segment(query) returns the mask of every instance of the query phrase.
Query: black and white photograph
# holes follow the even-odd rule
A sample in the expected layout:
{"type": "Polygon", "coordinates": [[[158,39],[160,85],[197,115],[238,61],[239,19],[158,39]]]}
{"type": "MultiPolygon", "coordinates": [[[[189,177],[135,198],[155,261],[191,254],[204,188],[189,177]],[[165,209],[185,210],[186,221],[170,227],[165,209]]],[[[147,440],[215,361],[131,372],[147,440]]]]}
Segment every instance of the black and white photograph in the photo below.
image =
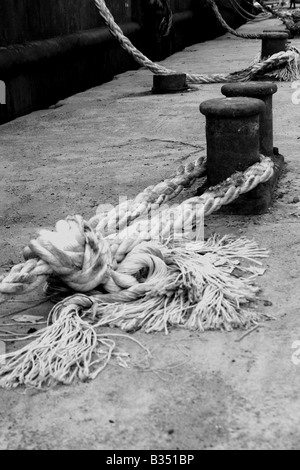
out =
{"type": "Polygon", "coordinates": [[[201,451],[256,450],[300,450],[300,286],[300,0],[0,0],[0,450],[97,450],[100,467],[124,466],[143,469],[159,466],[202,467],[201,451]]]}

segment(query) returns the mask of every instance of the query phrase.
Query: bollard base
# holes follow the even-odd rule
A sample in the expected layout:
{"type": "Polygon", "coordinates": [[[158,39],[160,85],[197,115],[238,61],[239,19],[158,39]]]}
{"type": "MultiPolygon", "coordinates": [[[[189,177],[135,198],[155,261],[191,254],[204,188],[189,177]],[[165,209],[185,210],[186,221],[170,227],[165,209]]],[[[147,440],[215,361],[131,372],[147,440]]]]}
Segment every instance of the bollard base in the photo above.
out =
{"type": "MultiPolygon", "coordinates": [[[[271,157],[274,163],[274,174],[270,180],[259,185],[251,191],[242,195],[232,203],[224,206],[219,211],[220,213],[234,215],[258,215],[266,213],[272,204],[272,196],[285,165],[283,156],[279,154],[278,149],[274,148],[274,155],[271,157]]],[[[198,187],[197,194],[199,197],[207,188],[207,186],[198,187]]]]}
{"type": "Polygon", "coordinates": [[[161,74],[157,74],[153,76],[153,83],[152,94],[166,94],[183,92],[188,90],[188,86],[186,80],[186,74],[181,73],[165,75],[161,74]]]}

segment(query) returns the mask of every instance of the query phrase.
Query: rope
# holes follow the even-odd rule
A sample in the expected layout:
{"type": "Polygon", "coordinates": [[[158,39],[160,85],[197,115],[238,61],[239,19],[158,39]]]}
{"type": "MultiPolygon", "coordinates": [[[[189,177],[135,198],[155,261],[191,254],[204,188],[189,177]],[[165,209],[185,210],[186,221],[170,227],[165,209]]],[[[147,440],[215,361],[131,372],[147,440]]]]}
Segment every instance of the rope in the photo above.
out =
{"type": "Polygon", "coordinates": [[[83,381],[94,379],[106,366],[114,355],[121,367],[128,367],[129,355],[116,350],[115,337],[126,337],[138,344],[147,354],[147,358],[151,357],[149,350],[135,339],[121,334],[101,333],[103,326],[117,326],[127,331],[135,331],[140,328],[146,332],[161,331],[168,333],[168,327],[177,325],[202,331],[212,329],[220,329],[228,331],[238,327],[246,328],[260,321],[263,315],[256,310],[244,309],[245,304],[256,300],[259,289],[254,285],[255,271],[249,267],[249,261],[260,263],[257,259],[267,257],[267,252],[258,248],[256,244],[245,239],[234,240],[229,237],[220,238],[215,237],[206,242],[198,242],[176,246],[157,246],[141,243],[134,259],[135,265],[130,268],[137,273],[141,266],[149,267],[146,282],[147,288],[141,289],[142,297],[138,299],[136,294],[131,300],[109,303],[106,295],[90,295],[76,294],[60,302],[51,310],[46,327],[27,338],[33,340],[20,349],[0,357],[0,386],[9,389],[23,385],[40,389],[53,386],[60,383],[68,385],[77,379],[83,381]],[[238,262],[243,276],[236,277],[230,274],[236,267],[238,262]],[[246,259],[247,264],[242,268],[241,259],[246,259]]]}
{"type": "MultiPolygon", "coordinates": [[[[187,82],[193,84],[222,83],[240,81],[247,81],[253,79],[258,75],[266,71],[276,70],[281,67],[284,67],[292,61],[298,66],[299,53],[297,52],[288,50],[288,51],[276,54],[266,60],[253,65],[244,70],[229,74],[213,74],[209,75],[199,74],[186,74],[187,82]]],[[[129,39],[125,37],[120,27],[116,24],[112,15],[106,5],[104,0],[94,0],[97,8],[105,23],[114,37],[118,40],[123,49],[127,51],[141,66],[145,67],[155,74],[172,74],[177,72],[155,63],[154,63],[143,54],[133,45],[129,39]]],[[[218,8],[213,0],[208,0],[224,28],[233,34],[240,37],[260,39],[261,35],[242,35],[229,27],[220,14],[218,8]]],[[[294,75],[290,79],[292,80],[296,80],[294,75]]],[[[287,73],[283,76],[287,79],[287,73]]]]}
{"type": "Polygon", "coordinates": [[[185,237],[189,235],[184,230],[185,227],[193,227],[197,225],[196,221],[217,211],[224,205],[229,204],[235,200],[242,194],[249,192],[259,184],[268,181],[273,175],[274,169],[272,160],[262,156],[261,162],[251,166],[244,174],[238,174],[231,177],[221,184],[206,191],[200,196],[191,198],[185,201],[174,210],[166,211],[163,215],[159,214],[150,220],[150,225],[148,220],[135,222],[130,227],[125,230],[124,234],[119,234],[120,239],[125,235],[130,236],[137,233],[142,238],[146,240],[157,239],[167,239],[170,234],[185,233],[185,237]]]}
{"type": "Polygon", "coordinates": [[[262,5],[260,2],[260,4],[262,8],[265,12],[269,12],[275,17],[276,17],[281,20],[284,25],[289,29],[288,25],[285,22],[284,16],[283,18],[281,11],[280,13],[273,8],[269,5],[262,5]]]}
{"type": "MultiPolygon", "coordinates": [[[[153,209],[153,204],[157,208],[180,193],[183,188],[191,186],[195,180],[204,173],[204,159],[198,159],[195,163],[179,168],[176,175],[153,187],[149,187],[128,204],[119,206],[107,215],[98,214],[87,223],[80,216],[70,217],[56,224],[56,232],[40,231],[38,238],[30,242],[29,246],[24,249],[24,256],[27,261],[14,267],[9,274],[0,277],[0,293],[4,295],[30,292],[52,275],[59,277],[63,283],[78,292],[88,292],[100,285],[105,286],[106,291],[111,293],[134,286],[137,281],[130,276],[118,275],[118,265],[131,250],[142,240],[159,237],[165,237],[197,218],[197,211],[193,211],[194,206],[208,215],[237,198],[242,193],[248,191],[271,176],[273,171],[271,161],[263,158],[260,163],[250,168],[243,177],[232,178],[219,187],[205,193],[201,197],[187,201],[175,211],[171,211],[162,231],[160,216],[153,217],[149,226],[148,221],[134,221],[153,209]],[[186,211],[185,206],[191,206],[192,211],[186,211]],[[186,213],[191,220],[186,221],[186,213]],[[130,226],[130,232],[125,228],[130,226]],[[111,235],[111,239],[105,238],[111,235]]],[[[274,60],[274,56],[263,63],[254,64],[251,68],[259,72],[267,71],[274,60]]],[[[275,56],[278,63],[285,60],[285,53],[280,53],[275,56]]],[[[293,50],[289,50],[290,61],[297,53],[293,50]]],[[[245,69],[244,78],[248,77],[249,69],[245,69]]],[[[103,0],[96,0],[101,6],[103,0]]]]}
{"type": "MultiPolygon", "coordinates": [[[[57,222],[55,231],[41,230],[36,239],[31,240],[24,252],[26,262],[13,267],[8,275],[0,276],[0,302],[5,300],[5,295],[18,294],[30,292],[52,275],[54,275],[76,292],[89,292],[102,285],[106,292],[118,294],[122,290],[127,289],[129,297],[133,291],[141,289],[140,284],[130,273],[123,269],[122,264],[127,254],[133,252],[142,241],[153,239],[165,239],[182,232],[185,227],[191,227],[203,214],[208,215],[216,211],[224,204],[228,204],[234,200],[241,194],[250,191],[259,184],[268,180],[273,174],[273,161],[266,157],[261,157],[261,161],[251,167],[243,174],[238,174],[228,179],[222,184],[208,190],[201,196],[187,200],[175,210],[164,213],[163,227],[160,213],[149,220],[133,222],[130,218],[124,217],[129,227],[120,232],[116,231],[111,238],[104,238],[98,226],[93,230],[90,223],[86,222],[81,216],[69,217],[65,220],[57,222]]],[[[120,217],[117,210],[105,222],[105,226],[110,229],[120,224],[120,217]]],[[[147,200],[147,193],[142,192],[140,196],[147,200]]]]}
{"type": "Polygon", "coordinates": [[[298,35],[300,29],[299,25],[300,17],[296,18],[294,17],[293,13],[292,13],[285,11],[280,11],[277,15],[277,16],[291,33],[293,35],[298,35]]]}
{"type": "MultiPolygon", "coordinates": [[[[99,326],[115,326],[128,331],[134,331],[141,329],[148,333],[155,331],[164,331],[168,334],[168,326],[180,325],[192,329],[198,329],[202,331],[209,329],[222,329],[229,330],[235,327],[248,325],[259,318],[254,312],[241,311],[240,306],[251,299],[255,299],[258,291],[252,283],[255,277],[255,270],[252,271],[252,277],[242,277],[237,281],[231,274],[233,270],[232,261],[239,258],[258,263],[257,258],[263,258],[267,256],[267,252],[258,248],[256,244],[245,239],[234,240],[229,237],[214,237],[205,242],[201,241],[180,243],[174,246],[159,246],[160,254],[167,267],[166,274],[159,279],[160,283],[156,282],[151,285],[151,276],[148,280],[150,291],[142,298],[127,302],[118,302],[108,305],[105,300],[105,296],[90,296],[94,302],[94,314],[98,321],[99,326]]],[[[140,245],[140,250],[147,249],[147,244],[140,245]]],[[[248,275],[251,271],[244,268],[248,275]]]]}
{"type": "MultiPolygon", "coordinates": [[[[260,21],[264,20],[269,17],[270,17],[270,13],[264,13],[260,15],[254,15],[246,10],[235,0],[230,0],[230,3],[232,7],[236,10],[236,12],[246,20],[260,21]]],[[[252,4],[251,4],[252,6],[254,5],[252,4]]]]}
{"type": "Polygon", "coordinates": [[[150,351],[138,341],[130,336],[119,334],[100,334],[86,312],[94,303],[86,296],[75,296],[70,301],[66,300],[62,309],[60,304],[50,312],[48,326],[35,334],[35,339],[17,351],[5,355],[5,361],[0,370],[0,386],[9,389],[24,385],[28,387],[40,389],[54,386],[58,383],[69,385],[76,379],[83,381],[94,380],[114,356],[121,367],[128,367],[126,360],[129,356],[128,354],[117,350],[115,341],[116,337],[123,337],[139,345],[146,353],[147,357],[151,357],[150,351]]]}
{"type": "Polygon", "coordinates": [[[237,37],[243,38],[246,39],[261,39],[264,37],[264,33],[256,34],[242,33],[235,30],[228,25],[222,16],[216,3],[214,0],[207,0],[215,14],[216,17],[224,29],[231,34],[237,37]]]}
{"type": "Polygon", "coordinates": [[[167,37],[170,33],[173,23],[173,15],[172,10],[170,4],[168,0],[150,0],[150,4],[157,4],[162,10],[166,9],[166,15],[167,16],[162,19],[158,29],[158,32],[161,37],[167,37]]]}
{"type": "MultiPolygon", "coordinates": [[[[189,232],[183,232],[187,239],[177,238],[187,226],[193,229],[200,217],[210,214],[271,177],[274,171],[272,159],[261,156],[261,161],[242,173],[234,175],[223,183],[206,191],[202,196],[189,199],[174,210],[163,212],[149,220],[138,220],[149,213],[153,201],[157,207],[174,197],[205,173],[205,162],[203,158],[178,170],[174,176],[155,186],[151,186],[141,193],[126,207],[121,205],[102,219],[99,213],[87,223],[78,215],[56,223],[55,231],[41,230],[23,251],[26,262],[13,267],[9,274],[0,277],[0,302],[5,300],[5,294],[18,294],[33,290],[52,276],[78,293],[57,304],[50,313],[47,327],[34,334],[34,340],[19,350],[1,357],[0,386],[10,389],[22,385],[39,388],[52,386],[57,383],[70,384],[76,379],[84,381],[94,379],[114,356],[120,365],[127,368],[128,354],[117,351],[114,338],[124,335],[99,333],[97,329],[106,326],[118,326],[127,331],[142,329],[147,332],[168,330],[171,325],[178,325],[198,330],[245,328],[261,319],[261,314],[254,310],[250,311],[243,308],[248,303],[257,299],[258,288],[253,283],[258,273],[249,264],[267,256],[267,252],[258,248],[256,244],[245,239],[234,240],[229,237],[214,237],[207,241],[189,239],[189,232]],[[244,258],[248,264],[241,268],[242,276],[231,275],[244,258]]],[[[255,64],[255,70],[268,69],[269,62],[262,67],[255,64]]]]}
{"type": "MultiPolygon", "coordinates": [[[[260,78],[263,76],[281,81],[291,81],[298,80],[300,76],[299,57],[299,52],[295,47],[290,47],[285,51],[275,54],[264,61],[259,61],[253,64],[247,69],[243,72],[238,72],[238,79],[245,81],[255,77],[260,78]],[[257,65],[258,69],[255,69],[257,65]]],[[[214,0],[208,0],[217,18],[223,27],[230,33],[238,37],[241,37],[247,39],[262,39],[265,34],[248,34],[240,33],[229,27],[221,15],[217,6],[214,0]]]]}
{"type": "Polygon", "coordinates": [[[111,235],[129,225],[136,219],[146,214],[155,207],[157,208],[171,200],[181,193],[183,189],[191,187],[195,181],[204,175],[206,171],[206,158],[200,157],[193,163],[188,163],[185,167],[181,166],[177,169],[176,174],[154,186],[150,186],[143,191],[132,201],[127,201],[113,209],[110,213],[106,214],[101,213],[94,216],[89,222],[94,230],[101,233],[105,236],[111,235]]]}
{"type": "Polygon", "coordinates": [[[267,4],[261,5],[263,4],[259,2],[262,8],[265,12],[269,12],[273,15],[279,18],[280,18],[280,16],[278,12],[273,8],[269,5],[265,5],[267,4]]]}

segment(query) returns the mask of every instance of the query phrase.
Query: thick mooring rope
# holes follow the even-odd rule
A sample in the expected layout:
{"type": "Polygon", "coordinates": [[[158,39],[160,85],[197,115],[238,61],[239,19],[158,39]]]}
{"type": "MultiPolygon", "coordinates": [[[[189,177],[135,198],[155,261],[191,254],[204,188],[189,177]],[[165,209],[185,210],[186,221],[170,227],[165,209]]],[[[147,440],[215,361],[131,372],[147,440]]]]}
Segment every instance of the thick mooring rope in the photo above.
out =
{"type": "MultiPolygon", "coordinates": [[[[231,5],[236,11],[239,15],[247,21],[251,21],[256,22],[263,21],[271,17],[271,13],[264,12],[259,14],[260,15],[255,15],[246,10],[242,7],[240,3],[237,2],[237,0],[229,0],[231,5]]],[[[253,7],[253,3],[247,2],[248,3],[253,7]]]]}
{"type": "Polygon", "coordinates": [[[206,171],[206,157],[200,157],[194,162],[190,162],[184,166],[182,165],[177,168],[176,174],[155,185],[151,185],[141,192],[134,200],[125,202],[115,208],[107,214],[97,213],[89,222],[95,231],[107,236],[121,230],[130,225],[138,218],[146,214],[155,208],[157,209],[162,205],[173,199],[178,195],[186,188],[190,188],[194,183],[198,179],[205,175],[206,171]]]}
{"type": "MultiPolygon", "coordinates": [[[[70,217],[57,223],[55,231],[41,230],[37,238],[32,240],[24,251],[26,262],[13,267],[8,275],[0,276],[0,302],[6,300],[5,295],[20,294],[30,292],[46,281],[50,275],[54,275],[76,292],[89,292],[102,285],[107,292],[111,293],[130,288],[136,285],[137,281],[129,274],[123,271],[119,273],[119,267],[128,253],[143,241],[152,239],[163,240],[182,232],[185,227],[192,227],[199,218],[217,211],[220,207],[233,201],[241,194],[248,192],[259,184],[268,180],[272,177],[274,169],[273,161],[267,157],[261,157],[261,162],[255,164],[242,174],[234,175],[223,183],[206,191],[203,195],[189,199],[180,205],[177,209],[164,212],[163,229],[160,213],[149,220],[134,221],[130,212],[130,217],[124,216],[123,211],[113,211],[105,222],[104,227],[101,223],[101,215],[92,218],[90,223],[86,222],[80,216],[70,217]],[[101,232],[106,229],[106,239],[101,232]]],[[[148,193],[141,192],[141,198],[145,198],[145,204],[140,200],[139,216],[148,212],[148,193]]]]}
{"type": "MultiPolygon", "coordinates": [[[[1,357],[0,386],[10,389],[22,385],[39,388],[52,386],[58,383],[69,384],[76,380],[94,379],[114,356],[123,367],[127,367],[128,355],[117,350],[114,338],[124,336],[119,334],[98,332],[105,326],[116,326],[128,331],[142,330],[146,332],[161,331],[168,333],[168,327],[177,325],[198,330],[245,328],[260,320],[263,315],[256,310],[243,308],[256,299],[259,289],[253,284],[258,272],[249,263],[261,263],[257,260],[269,254],[246,239],[219,238],[215,236],[206,241],[191,237],[184,230],[184,239],[178,237],[188,225],[193,231],[198,219],[213,212],[272,177],[274,169],[272,160],[261,155],[261,161],[242,173],[234,175],[221,184],[208,190],[201,196],[189,199],[174,209],[162,211],[150,220],[144,218],[152,208],[153,203],[158,209],[165,202],[173,198],[205,173],[205,160],[201,158],[177,170],[176,174],[159,184],[146,189],[127,205],[120,205],[108,214],[98,214],[87,223],[81,216],[70,217],[56,224],[55,231],[41,230],[24,250],[26,262],[12,268],[10,274],[0,277],[1,302],[6,300],[6,295],[27,293],[53,278],[77,293],[58,303],[50,313],[47,326],[30,337],[18,338],[32,341],[20,349],[1,357]],[[241,269],[238,277],[232,274],[238,265],[241,269]],[[243,258],[248,264],[242,266],[243,258]]],[[[149,356],[150,352],[131,337],[149,356]]]]}
{"type": "MultiPolygon", "coordinates": [[[[298,75],[298,67],[299,53],[294,49],[276,54],[266,60],[254,64],[244,70],[229,74],[186,74],[187,82],[191,84],[225,83],[239,81],[248,81],[263,73],[269,73],[280,68],[288,66],[292,63],[296,64],[297,73],[288,78],[294,81],[298,75]]],[[[140,52],[123,33],[121,29],[116,23],[104,0],[94,0],[96,6],[105,23],[113,35],[119,42],[123,49],[127,51],[141,66],[145,67],[155,74],[172,74],[177,72],[153,62],[140,52]]],[[[212,7],[225,29],[230,28],[229,32],[233,31],[235,35],[239,35],[226,24],[220,14],[218,9],[213,0],[209,0],[212,7]]],[[[287,78],[288,73],[283,76],[287,78]]],[[[293,66],[289,68],[293,71],[293,66]]],[[[280,75],[277,76],[280,80],[280,75]]]]}
{"type": "MultiPolygon", "coordinates": [[[[169,211],[169,213],[164,219],[164,230],[160,232],[163,238],[167,233],[171,233],[170,217],[174,218],[174,224],[173,228],[183,223],[182,214],[187,213],[193,206],[205,216],[207,216],[215,212],[223,206],[232,202],[240,195],[250,191],[260,183],[268,181],[273,176],[273,162],[268,158],[262,157],[261,162],[256,164],[251,167],[243,174],[238,174],[228,179],[223,183],[206,191],[200,196],[186,200],[175,211],[169,211]]],[[[99,213],[89,221],[96,233],[104,233],[106,237],[110,236],[118,232],[118,237],[121,239],[125,238],[125,234],[131,236],[135,233],[143,234],[143,238],[149,240],[150,233],[154,238],[158,238],[159,228],[159,214],[151,220],[151,227],[145,228],[149,225],[147,220],[139,220],[135,222],[136,219],[146,215],[151,210],[159,208],[159,204],[152,206],[145,199],[146,203],[141,203],[137,214],[134,218],[133,213],[130,209],[126,210],[126,205],[120,205],[104,217],[99,213]],[[124,234],[121,233],[125,230],[124,234]]],[[[116,257],[123,259],[124,255],[121,251],[116,251],[116,257]]],[[[143,191],[137,198],[143,197],[143,191]]],[[[198,214],[194,210],[194,217],[198,214]]]]}
{"type": "Polygon", "coordinates": [[[224,205],[229,204],[238,198],[241,194],[245,194],[253,189],[259,184],[267,181],[273,176],[274,168],[272,160],[268,158],[262,157],[261,162],[252,166],[242,174],[238,174],[231,177],[221,184],[206,191],[200,196],[191,198],[185,201],[173,210],[167,210],[162,214],[158,214],[152,219],[150,225],[148,220],[135,222],[118,235],[121,239],[125,236],[132,236],[138,233],[140,237],[146,240],[157,239],[161,238],[166,239],[169,234],[180,232],[186,226],[197,226],[196,221],[217,211],[224,205]]]}
{"type": "Polygon", "coordinates": [[[237,37],[243,38],[246,39],[261,39],[265,36],[264,35],[263,33],[254,34],[246,33],[242,33],[235,30],[228,25],[222,16],[216,3],[214,0],[207,0],[215,14],[216,17],[224,29],[231,34],[237,37]]]}
{"type": "MultiPolygon", "coordinates": [[[[123,262],[137,275],[142,268],[146,268],[145,281],[123,293],[117,294],[110,300],[110,294],[105,295],[97,293],[88,295],[77,294],[67,298],[57,304],[50,313],[47,327],[24,339],[30,342],[20,349],[0,357],[0,386],[9,389],[23,385],[37,388],[50,387],[59,383],[70,384],[76,379],[83,380],[94,379],[114,356],[122,367],[128,367],[129,355],[118,351],[114,340],[125,335],[103,332],[103,326],[115,326],[127,331],[135,332],[138,328],[148,333],[159,331],[167,333],[170,327],[177,326],[203,331],[213,329],[231,330],[235,328],[248,328],[262,319],[264,315],[256,309],[246,309],[248,303],[256,301],[259,289],[253,284],[257,274],[249,266],[249,261],[260,263],[257,259],[267,257],[267,252],[258,248],[256,244],[245,239],[234,240],[229,237],[217,238],[215,237],[206,242],[197,242],[176,246],[168,246],[149,244],[141,244],[132,251],[123,262]],[[231,274],[238,265],[242,274],[237,277],[231,274]],[[247,264],[241,263],[242,258],[246,260],[247,264]]],[[[125,336],[140,345],[150,358],[150,352],[131,336],[125,336]]]]}

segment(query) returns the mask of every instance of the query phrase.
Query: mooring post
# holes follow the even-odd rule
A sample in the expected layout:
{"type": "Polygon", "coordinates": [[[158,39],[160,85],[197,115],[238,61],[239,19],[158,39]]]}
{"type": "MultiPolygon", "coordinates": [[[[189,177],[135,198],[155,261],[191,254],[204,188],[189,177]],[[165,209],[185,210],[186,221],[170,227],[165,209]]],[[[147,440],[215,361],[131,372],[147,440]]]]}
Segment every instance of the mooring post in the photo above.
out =
{"type": "Polygon", "coordinates": [[[265,108],[260,117],[260,152],[266,156],[273,156],[273,95],[277,92],[278,88],[276,84],[271,82],[251,82],[241,83],[226,84],[221,89],[222,94],[228,97],[244,97],[260,99],[265,103],[265,108]]]}
{"type": "Polygon", "coordinates": [[[175,93],[184,91],[188,89],[187,83],[187,79],[186,74],[182,73],[174,73],[170,74],[157,74],[153,76],[153,85],[152,92],[155,94],[160,94],[175,93]]]}
{"type": "Polygon", "coordinates": [[[289,40],[292,36],[292,35],[289,30],[285,29],[286,30],[281,29],[277,29],[271,28],[273,29],[269,29],[263,30],[263,33],[284,33],[288,34],[288,35],[289,40]]]}
{"type": "Polygon", "coordinates": [[[262,41],[261,58],[262,60],[266,59],[275,54],[284,51],[286,51],[288,43],[288,39],[289,35],[285,32],[267,32],[262,34],[262,41]]]}
{"type": "Polygon", "coordinates": [[[214,99],[203,102],[200,106],[200,112],[206,116],[207,161],[207,173],[209,185],[215,185],[225,180],[233,174],[239,171],[244,171],[250,166],[259,161],[259,127],[260,113],[264,111],[265,105],[263,101],[254,98],[240,97],[224,98],[214,99]]]}

